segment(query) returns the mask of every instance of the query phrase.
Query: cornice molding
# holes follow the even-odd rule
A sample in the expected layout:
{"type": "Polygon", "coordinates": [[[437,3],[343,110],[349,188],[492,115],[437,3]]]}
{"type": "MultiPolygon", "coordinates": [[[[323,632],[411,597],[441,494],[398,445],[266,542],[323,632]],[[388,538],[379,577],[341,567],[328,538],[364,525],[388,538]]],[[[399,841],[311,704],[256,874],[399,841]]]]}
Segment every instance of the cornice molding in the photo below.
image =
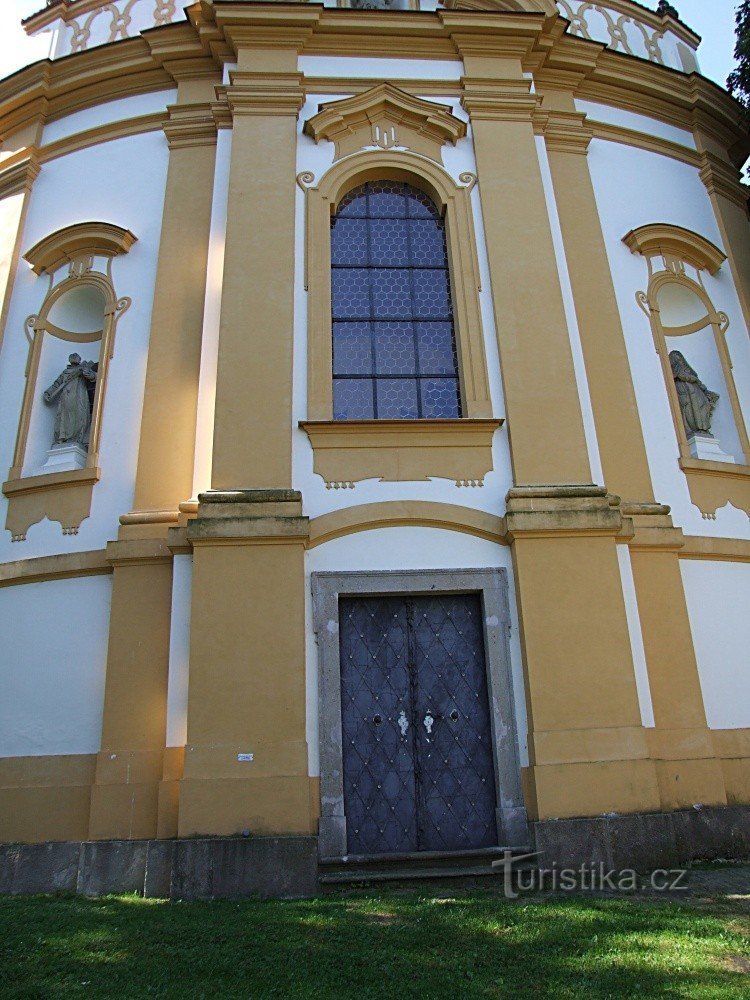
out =
{"type": "Polygon", "coordinates": [[[93,221],[74,224],[59,230],[45,237],[28,250],[23,257],[37,274],[52,273],[65,263],[82,257],[93,256],[113,257],[128,252],[137,239],[133,233],[114,224],[98,221],[93,221]]]}
{"type": "MultiPolygon", "coordinates": [[[[40,61],[0,83],[0,138],[13,133],[40,116],[48,121],[103,102],[140,93],[173,87],[175,80],[195,73],[220,72],[225,62],[236,58],[227,31],[238,41],[241,24],[250,24],[258,45],[298,45],[303,35],[302,53],[447,59],[513,55],[546,86],[564,86],[577,96],[648,115],[687,130],[700,130],[726,149],[737,166],[749,146],[748,131],[736,102],[716,85],[696,74],[690,75],[608,49],[603,44],[565,34],[565,19],[534,13],[452,9],[433,12],[363,12],[301,4],[232,2],[220,4],[196,4],[186,9],[189,20],[153,29],[141,36],[100,46],[64,59],[40,61]],[[285,37],[283,23],[291,18],[293,23],[285,37]]],[[[476,111],[489,110],[491,84],[475,87],[476,111]]],[[[484,75],[468,67],[467,76],[475,79],[484,75]]]]}
{"type": "Polygon", "coordinates": [[[710,194],[726,198],[747,211],[750,196],[750,188],[741,182],[739,171],[732,165],[709,152],[704,152],[701,157],[700,177],[710,194]]]}
{"type": "Polygon", "coordinates": [[[473,120],[518,121],[530,121],[541,101],[540,97],[531,93],[531,82],[525,79],[494,79],[464,78],[464,88],[462,104],[473,120]]]}
{"type": "Polygon", "coordinates": [[[231,71],[230,76],[231,85],[222,91],[233,117],[240,115],[253,115],[268,116],[291,115],[296,118],[304,102],[303,76],[300,72],[284,73],[272,73],[237,71],[231,71]]]}
{"type": "Polygon", "coordinates": [[[534,129],[536,133],[544,136],[546,145],[548,150],[586,155],[591,141],[594,136],[593,128],[588,124],[586,113],[568,112],[557,110],[539,110],[534,113],[534,129]]]}
{"type": "Polygon", "coordinates": [[[13,162],[7,165],[0,162],[0,199],[8,197],[18,193],[30,190],[41,169],[38,155],[36,150],[25,151],[20,158],[13,157],[13,162]]]}
{"type": "Polygon", "coordinates": [[[712,275],[717,272],[726,259],[726,255],[711,242],[698,234],[678,226],[665,223],[658,223],[643,226],[631,231],[623,237],[623,241],[632,253],[648,257],[659,256],[676,258],[701,270],[706,270],[712,275]]]}
{"type": "Polygon", "coordinates": [[[304,132],[318,143],[322,140],[333,141],[336,146],[336,160],[371,145],[387,148],[394,146],[407,148],[439,162],[441,147],[447,143],[454,144],[466,135],[467,125],[457,118],[444,106],[417,98],[387,83],[383,83],[359,95],[322,105],[318,113],[305,123],[304,132]]]}
{"type": "Polygon", "coordinates": [[[163,126],[169,148],[175,149],[209,145],[215,145],[217,138],[217,125],[214,117],[211,103],[200,103],[187,105],[172,105],[167,108],[168,117],[163,126]]]}

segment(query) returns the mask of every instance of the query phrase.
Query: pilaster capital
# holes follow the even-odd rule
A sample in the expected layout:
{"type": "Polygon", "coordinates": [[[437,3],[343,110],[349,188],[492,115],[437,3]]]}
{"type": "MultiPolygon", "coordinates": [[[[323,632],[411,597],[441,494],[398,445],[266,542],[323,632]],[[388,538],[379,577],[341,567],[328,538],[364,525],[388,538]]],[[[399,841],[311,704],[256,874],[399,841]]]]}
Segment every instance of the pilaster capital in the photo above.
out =
{"type": "Polygon", "coordinates": [[[225,96],[233,118],[240,115],[279,116],[290,115],[296,118],[304,102],[305,92],[302,85],[303,74],[299,72],[277,73],[235,71],[230,73],[231,85],[219,92],[225,96]]]}
{"type": "Polygon", "coordinates": [[[218,490],[200,494],[197,517],[188,523],[186,533],[188,542],[193,546],[202,544],[215,545],[227,544],[304,543],[309,535],[309,519],[302,514],[302,496],[298,491],[283,489],[250,489],[246,490],[218,490]]]}
{"type": "Polygon", "coordinates": [[[504,79],[474,78],[463,77],[463,88],[462,105],[473,120],[516,121],[531,121],[542,99],[530,93],[530,81],[525,79],[504,79]]]}
{"type": "Polygon", "coordinates": [[[621,502],[622,527],[620,539],[626,541],[630,550],[656,550],[677,552],[685,546],[685,539],[682,529],[673,524],[670,506],[652,502],[629,502],[621,502]]]}
{"type": "Polygon", "coordinates": [[[211,102],[198,104],[174,105],[168,106],[167,111],[168,116],[163,126],[167,141],[170,149],[177,149],[216,144],[217,126],[211,102]]]}
{"type": "Polygon", "coordinates": [[[618,507],[620,499],[608,493],[606,488],[588,484],[575,485],[523,486],[511,488],[506,497],[506,521],[508,538],[514,541],[519,537],[594,535],[617,536],[622,527],[622,518],[618,507]]]}
{"type": "Polygon", "coordinates": [[[699,175],[710,194],[726,198],[743,208],[747,208],[750,193],[750,189],[742,183],[740,172],[730,163],[708,151],[704,151],[701,157],[702,164],[699,175]]]}
{"type": "Polygon", "coordinates": [[[536,109],[534,116],[534,128],[536,133],[544,136],[547,150],[586,155],[594,134],[592,128],[586,124],[586,113],[536,109]]]}
{"type": "Polygon", "coordinates": [[[34,181],[39,174],[41,168],[37,148],[28,148],[19,155],[13,156],[10,161],[0,162],[0,199],[22,192],[30,191],[34,181]]]}

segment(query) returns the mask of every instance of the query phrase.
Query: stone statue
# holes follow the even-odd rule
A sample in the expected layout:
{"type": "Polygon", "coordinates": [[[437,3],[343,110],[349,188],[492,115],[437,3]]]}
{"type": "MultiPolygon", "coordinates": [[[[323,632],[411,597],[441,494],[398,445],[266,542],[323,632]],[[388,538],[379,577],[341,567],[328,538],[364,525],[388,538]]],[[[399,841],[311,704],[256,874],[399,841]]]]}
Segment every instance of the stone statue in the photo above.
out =
{"type": "Polygon", "coordinates": [[[395,0],[350,0],[352,9],[358,9],[387,10],[392,8],[395,0]]]}
{"type": "Polygon", "coordinates": [[[676,8],[665,0],[659,0],[656,11],[657,14],[661,16],[670,16],[679,21],[679,14],[676,8]]]}
{"type": "Polygon", "coordinates": [[[674,350],[668,354],[687,436],[700,435],[711,435],[711,423],[714,411],[720,396],[711,391],[701,382],[693,368],[689,365],[681,352],[674,350]]]}
{"type": "Polygon", "coordinates": [[[55,416],[54,433],[54,445],[73,443],[79,444],[84,448],[88,448],[94,388],[96,384],[98,363],[91,361],[82,361],[80,355],[74,353],[69,356],[69,364],[43,394],[44,401],[48,404],[56,403],[57,407],[55,416]]]}

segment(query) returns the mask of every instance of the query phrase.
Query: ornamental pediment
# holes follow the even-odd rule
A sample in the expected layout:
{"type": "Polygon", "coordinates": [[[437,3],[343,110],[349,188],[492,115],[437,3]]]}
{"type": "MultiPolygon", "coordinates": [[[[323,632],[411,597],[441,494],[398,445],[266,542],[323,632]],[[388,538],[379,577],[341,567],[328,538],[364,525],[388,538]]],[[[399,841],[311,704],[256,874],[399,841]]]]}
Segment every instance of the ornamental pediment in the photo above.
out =
{"type": "Polygon", "coordinates": [[[325,139],[334,143],[336,160],[365,148],[377,147],[382,149],[405,148],[440,162],[442,146],[447,143],[454,144],[466,134],[466,124],[452,114],[449,108],[413,96],[386,82],[353,97],[321,105],[319,112],[305,123],[304,132],[318,142],[325,139]]]}

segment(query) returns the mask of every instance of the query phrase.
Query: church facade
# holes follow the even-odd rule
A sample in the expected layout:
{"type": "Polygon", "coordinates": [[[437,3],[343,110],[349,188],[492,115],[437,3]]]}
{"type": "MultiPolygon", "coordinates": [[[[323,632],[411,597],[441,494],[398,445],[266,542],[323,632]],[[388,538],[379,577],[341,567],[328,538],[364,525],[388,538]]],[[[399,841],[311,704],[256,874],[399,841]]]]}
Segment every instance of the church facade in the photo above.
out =
{"type": "Polygon", "coordinates": [[[0,83],[0,630],[0,849],[8,892],[52,887],[194,895],[314,893],[325,871],[457,857],[487,865],[502,849],[540,852],[541,863],[660,867],[750,852],[750,224],[740,171],[750,145],[739,105],[698,71],[698,38],[666,4],[655,13],[630,0],[373,0],[317,3],[250,0],[53,0],[25,22],[32,62],[0,83]]]}

